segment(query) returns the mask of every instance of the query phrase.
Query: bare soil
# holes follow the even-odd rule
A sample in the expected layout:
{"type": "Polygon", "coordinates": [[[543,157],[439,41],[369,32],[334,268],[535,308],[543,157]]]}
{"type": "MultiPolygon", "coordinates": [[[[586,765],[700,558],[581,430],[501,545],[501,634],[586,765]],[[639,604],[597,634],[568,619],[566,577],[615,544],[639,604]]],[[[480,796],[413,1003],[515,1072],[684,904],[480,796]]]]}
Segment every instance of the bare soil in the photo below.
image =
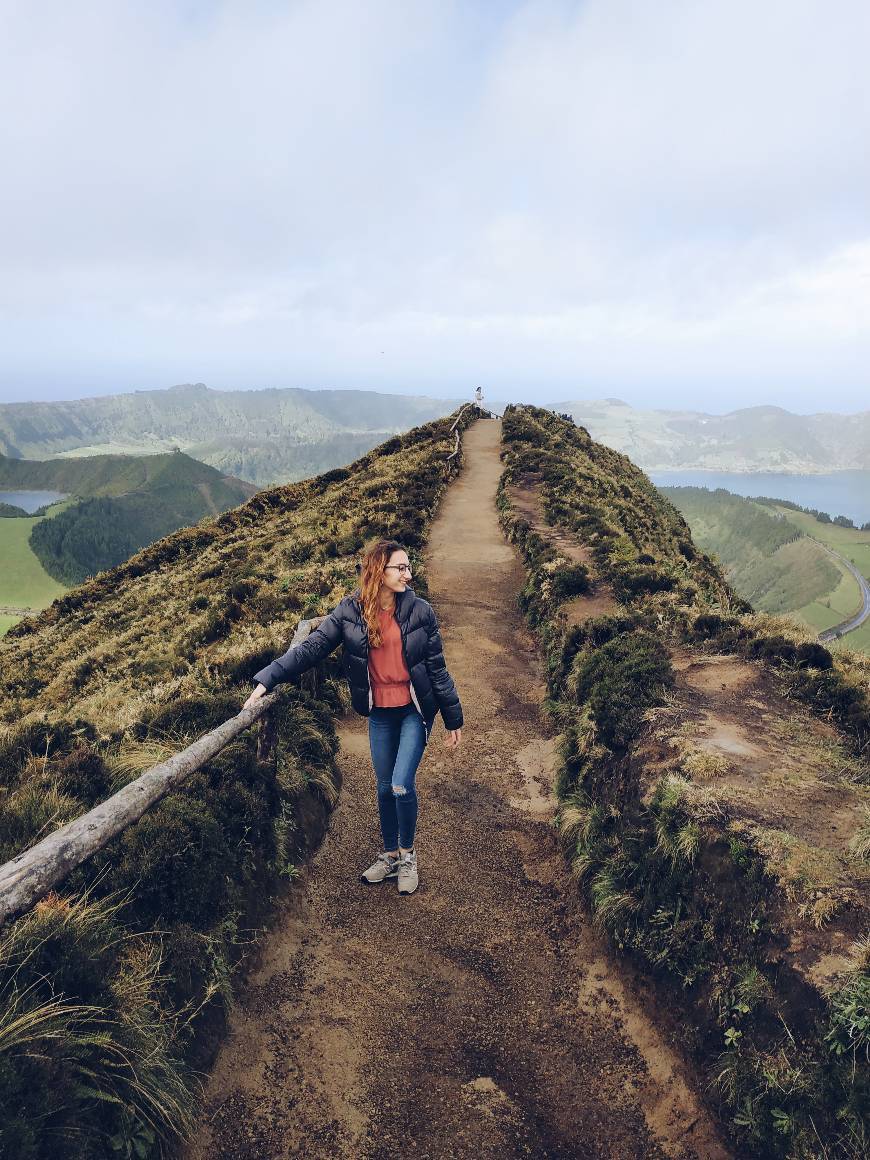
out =
{"type": "MultiPolygon", "coordinates": [[[[782,957],[819,990],[824,988],[841,971],[849,967],[854,939],[866,926],[870,872],[866,863],[849,857],[849,841],[864,822],[870,801],[866,761],[858,762],[847,753],[837,730],[787,694],[787,681],[762,662],[750,662],[735,656],[677,647],[670,657],[677,679],[668,707],[655,711],[656,723],[634,752],[650,787],[693,752],[705,758],[691,770],[692,781],[708,789],[726,817],[752,839],[783,888],[780,925],[787,932],[782,957]]],[[[549,526],[544,519],[540,479],[530,472],[508,491],[511,503],[536,532],[568,558],[589,566],[593,591],[561,606],[569,624],[615,611],[617,603],[596,572],[590,551],[568,530],[549,526]]]]}
{"type": "Polygon", "coordinates": [[[776,690],[765,666],[725,655],[693,655],[681,652],[674,657],[674,666],[682,677],[679,697],[692,721],[694,739],[701,749],[724,758],[723,768],[710,778],[716,786],[765,825],[786,829],[802,840],[831,851],[846,859],[848,841],[862,821],[864,792],[841,777],[836,761],[841,745],[837,730],[776,690]]]}
{"type": "Polygon", "coordinates": [[[380,848],[365,721],[351,718],[342,725],[342,795],[326,839],[269,937],[233,1015],[229,1035],[207,1084],[205,1110],[187,1159],[314,1157],[377,1160],[399,1153],[422,1158],[612,1158],[616,1160],[722,1160],[730,1156],[673,1042],[673,1031],[639,978],[612,960],[601,937],[591,928],[554,837],[551,780],[555,741],[539,710],[544,687],[536,652],[515,605],[524,570],[499,531],[494,499],[499,473],[500,422],[481,420],[465,433],[465,468],[446,496],[430,537],[428,560],[431,596],[441,621],[446,657],[462,698],[466,720],[461,747],[451,753],[437,725],[418,775],[420,888],[413,896],[399,897],[394,881],[366,888],[357,877],[380,848]]]}
{"type": "Polygon", "coordinates": [[[744,824],[784,889],[783,925],[791,929],[785,959],[820,989],[848,965],[852,941],[866,926],[870,873],[866,864],[849,857],[849,842],[865,820],[870,790],[855,777],[866,777],[866,763],[857,763],[845,750],[837,730],[801,704],[787,697],[775,675],[762,662],[748,662],[731,656],[702,654],[679,650],[672,657],[678,679],[673,710],[680,727],[677,749],[688,744],[714,759],[707,770],[693,772],[693,780],[707,787],[727,809],[730,817],[744,824]]]}
{"type": "Polygon", "coordinates": [[[612,614],[617,609],[617,602],[609,585],[600,577],[591,551],[571,532],[547,523],[542,512],[541,484],[535,473],[528,473],[516,484],[507,489],[512,506],[528,523],[531,528],[568,559],[575,563],[583,564],[588,570],[591,585],[590,592],[567,601],[560,607],[559,612],[568,626],[579,624],[583,621],[612,614]]]}

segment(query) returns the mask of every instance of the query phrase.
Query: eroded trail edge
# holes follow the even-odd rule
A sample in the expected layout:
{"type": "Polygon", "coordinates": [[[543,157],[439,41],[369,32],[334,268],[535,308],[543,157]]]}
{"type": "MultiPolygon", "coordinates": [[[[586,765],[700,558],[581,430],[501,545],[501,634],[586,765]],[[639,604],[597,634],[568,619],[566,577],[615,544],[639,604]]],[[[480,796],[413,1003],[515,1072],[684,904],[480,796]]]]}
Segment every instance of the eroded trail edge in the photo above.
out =
{"type": "Polygon", "coordinates": [[[343,795],[327,838],[263,948],[261,959],[233,1015],[231,1031],[211,1076],[201,1126],[189,1157],[385,1157],[401,1150],[416,1157],[510,1157],[715,1158],[729,1156],[640,980],[610,959],[602,939],[589,926],[552,831],[551,765],[556,741],[540,712],[544,690],[536,649],[515,605],[524,570],[499,529],[494,500],[499,473],[500,422],[479,420],[464,436],[465,467],[448,491],[431,533],[428,557],[431,596],[441,620],[447,660],[462,696],[467,726],[459,753],[444,751],[442,726],[437,725],[418,777],[421,804],[417,846],[422,884],[415,896],[400,898],[392,882],[367,889],[357,877],[379,847],[374,792],[364,721],[348,719],[342,730],[343,795]]]}

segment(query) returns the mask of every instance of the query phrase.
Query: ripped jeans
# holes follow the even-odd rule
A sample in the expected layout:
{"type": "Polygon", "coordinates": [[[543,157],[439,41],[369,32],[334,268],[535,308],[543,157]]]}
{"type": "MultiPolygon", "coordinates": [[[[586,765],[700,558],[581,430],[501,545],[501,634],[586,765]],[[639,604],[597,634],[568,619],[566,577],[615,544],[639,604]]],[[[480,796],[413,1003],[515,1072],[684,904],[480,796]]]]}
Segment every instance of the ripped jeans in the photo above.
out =
{"type": "Polygon", "coordinates": [[[373,707],[368,718],[371,755],[376,776],[379,817],[385,850],[390,851],[400,846],[409,850],[414,844],[418,808],[415,775],[424,751],[434,719],[425,722],[413,702],[405,706],[390,708],[373,707]]]}

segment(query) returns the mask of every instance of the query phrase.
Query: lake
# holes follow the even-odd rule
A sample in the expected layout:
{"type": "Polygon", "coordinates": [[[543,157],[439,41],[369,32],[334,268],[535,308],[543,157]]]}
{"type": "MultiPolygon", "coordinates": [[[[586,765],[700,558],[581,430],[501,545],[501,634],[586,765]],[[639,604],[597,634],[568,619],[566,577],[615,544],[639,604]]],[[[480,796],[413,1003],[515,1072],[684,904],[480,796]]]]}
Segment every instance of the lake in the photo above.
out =
{"type": "Polygon", "coordinates": [[[711,489],[722,488],[741,496],[764,496],[792,501],[802,506],[825,511],[832,517],[843,515],[852,519],[858,527],[870,520],[870,471],[844,471],[826,474],[804,475],[768,472],[762,473],[734,473],[698,470],[647,472],[654,485],[662,487],[686,486],[705,487],[711,489]]]}
{"type": "Polygon", "coordinates": [[[31,491],[19,490],[17,491],[0,491],[0,502],[16,506],[30,513],[34,512],[44,505],[54,503],[67,497],[67,493],[61,493],[54,491],[31,491]]]}

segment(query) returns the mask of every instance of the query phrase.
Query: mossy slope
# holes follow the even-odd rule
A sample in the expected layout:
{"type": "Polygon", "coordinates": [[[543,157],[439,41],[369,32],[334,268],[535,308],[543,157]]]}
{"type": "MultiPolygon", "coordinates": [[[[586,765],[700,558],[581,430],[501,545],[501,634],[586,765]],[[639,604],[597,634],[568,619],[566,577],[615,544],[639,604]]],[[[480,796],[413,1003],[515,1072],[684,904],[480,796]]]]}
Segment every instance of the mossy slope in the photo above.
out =
{"type": "Polygon", "coordinates": [[[500,505],[506,534],[521,547],[529,572],[522,603],[545,648],[551,709],[562,728],[558,783],[560,828],[567,854],[600,924],[653,973],[685,1016],[685,1032],[736,1135],[755,1155],[855,1157],[865,1155],[870,1031],[867,923],[867,749],[870,730],[866,659],[850,653],[835,657],[789,623],[758,613],[736,596],[712,561],[694,546],[685,521],[627,458],[592,441],[584,429],[534,407],[506,413],[500,505]]]}
{"type": "MultiPolygon", "coordinates": [[[[254,735],[244,735],[127,831],[0,937],[0,1152],[25,1159],[56,1156],[59,1137],[69,1158],[158,1155],[191,1124],[196,1082],[190,1068],[208,1061],[232,996],[231,972],[281,884],[320,833],[336,796],[334,715],[344,696],[334,659],[320,669],[314,689],[285,691],[273,753],[265,760],[254,735]]],[[[40,615],[13,628],[0,646],[0,858],[4,861],[191,739],[239,711],[255,670],[286,646],[300,617],[324,613],[355,585],[355,553],[372,536],[395,535],[417,556],[441,493],[458,467],[447,418],[396,436],[352,465],[305,482],[262,492],[243,506],[168,537],[62,597],[40,615]]]]}

